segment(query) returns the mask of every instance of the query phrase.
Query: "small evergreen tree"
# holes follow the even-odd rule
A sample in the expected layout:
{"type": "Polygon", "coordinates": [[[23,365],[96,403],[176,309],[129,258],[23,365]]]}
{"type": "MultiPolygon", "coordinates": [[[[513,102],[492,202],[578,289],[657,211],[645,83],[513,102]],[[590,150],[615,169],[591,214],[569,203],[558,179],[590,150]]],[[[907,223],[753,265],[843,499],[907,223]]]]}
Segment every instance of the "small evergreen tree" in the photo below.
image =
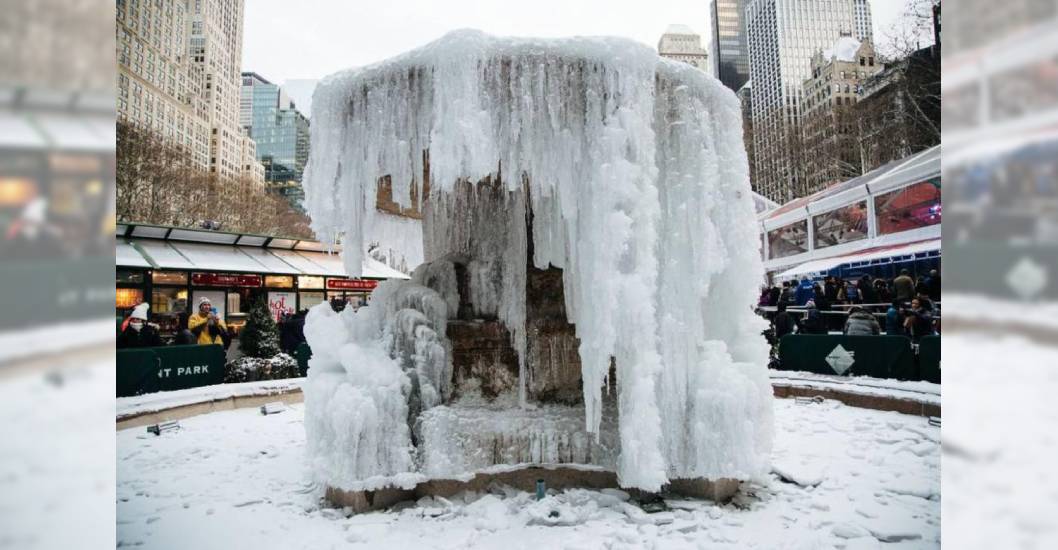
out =
{"type": "Polygon", "coordinates": [[[271,315],[265,298],[261,296],[252,302],[248,314],[247,321],[240,334],[240,346],[243,354],[250,357],[265,358],[271,358],[280,352],[278,332],[277,326],[271,315]]]}

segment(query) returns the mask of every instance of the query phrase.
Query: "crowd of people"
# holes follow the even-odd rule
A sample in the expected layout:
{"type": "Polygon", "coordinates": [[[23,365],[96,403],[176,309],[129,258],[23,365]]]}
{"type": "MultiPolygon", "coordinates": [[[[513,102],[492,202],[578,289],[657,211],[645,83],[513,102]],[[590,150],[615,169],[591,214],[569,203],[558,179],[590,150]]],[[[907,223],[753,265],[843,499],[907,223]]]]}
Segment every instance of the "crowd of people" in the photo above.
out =
{"type": "Polygon", "coordinates": [[[771,336],[776,343],[782,336],[793,333],[814,334],[829,334],[831,323],[823,312],[847,310],[842,332],[848,335],[904,335],[917,342],[924,336],[936,334],[940,328],[936,305],[941,298],[941,276],[937,270],[931,270],[928,276],[913,278],[906,268],[892,280],[872,277],[866,274],[857,279],[845,280],[840,277],[827,277],[821,282],[802,278],[800,282],[786,281],[779,285],[763,288],[757,306],[774,306],[777,310],[771,321],[771,336]],[[867,306],[887,307],[883,324],[867,306]],[[794,316],[786,309],[793,306],[805,307],[803,317],[794,316]]]}
{"type": "MultiPolygon", "coordinates": [[[[228,349],[236,336],[235,331],[224,322],[208,297],[204,297],[199,300],[197,312],[190,314],[185,310],[177,312],[175,322],[175,335],[170,342],[174,345],[218,344],[228,349]]],[[[159,325],[150,322],[148,312],[150,305],[145,302],[134,307],[131,314],[123,322],[117,340],[117,349],[153,347],[166,345],[166,341],[162,338],[159,325]]],[[[306,309],[296,313],[283,314],[277,324],[281,350],[292,355],[296,349],[305,339],[303,332],[306,309]]]]}

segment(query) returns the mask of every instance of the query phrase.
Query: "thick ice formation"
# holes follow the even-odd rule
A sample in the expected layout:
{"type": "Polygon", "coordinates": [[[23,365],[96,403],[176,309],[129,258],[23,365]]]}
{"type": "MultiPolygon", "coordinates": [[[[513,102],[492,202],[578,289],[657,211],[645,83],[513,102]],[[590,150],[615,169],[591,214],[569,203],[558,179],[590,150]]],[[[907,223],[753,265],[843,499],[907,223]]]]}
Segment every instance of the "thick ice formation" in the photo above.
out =
{"type": "MultiPolygon", "coordinates": [[[[313,98],[312,151],[305,182],[306,201],[317,236],[343,238],[347,272],[359,273],[365,244],[376,231],[375,184],[382,175],[392,175],[393,198],[404,206],[423,193],[423,170],[429,168],[429,197],[423,236],[426,262],[454,253],[475,258],[475,307],[495,312],[509,329],[523,364],[521,402],[525,402],[525,254],[531,237],[533,265],[561,267],[568,316],[580,340],[586,429],[597,434],[602,416],[602,392],[614,358],[619,406],[620,452],[616,467],[622,485],[654,490],[674,478],[748,478],[764,471],[772,440],[771,394],[761,322],[750,309],[762,271],[737,99],[719,83],[693,67],[661,59],[647,47],[622,39],[586,38],[559,40],[502,39],[464,30],[386,62],[333,75],[320,83],[313,98]],[[506,212],[478,212],[454,198],[456,186],[488,179],[508,192],[506,212]],[[459,231],[471,231],[488,238],[469,239],[459,231]]],[[[444,316],[438,312],[451,306],[443,265],[417,273],[410,290],[430,312],[425,322],[412,314],[396,315],[412,300],[385,284],[374,294],[371,308],[333,320],[323,304],[312,311],[305,332],[315,354],[306,393],[310,456],[338,469],[327,482],[340,486],[347,480],[414,470],[407,407],[399,394],[411,397],[410,373],[445,394],[438,353],[415,368],[391,358],[393,333],[412,334],[405,347],[444,346],[444,316]],[[411,325],[430,328],[432,335],[410,332],[411,325]],[[335,456],[354,449],[346,464],[335,456]]],[[[433,394],[419,390],[419,407],[427,409],[433,394]]]]}

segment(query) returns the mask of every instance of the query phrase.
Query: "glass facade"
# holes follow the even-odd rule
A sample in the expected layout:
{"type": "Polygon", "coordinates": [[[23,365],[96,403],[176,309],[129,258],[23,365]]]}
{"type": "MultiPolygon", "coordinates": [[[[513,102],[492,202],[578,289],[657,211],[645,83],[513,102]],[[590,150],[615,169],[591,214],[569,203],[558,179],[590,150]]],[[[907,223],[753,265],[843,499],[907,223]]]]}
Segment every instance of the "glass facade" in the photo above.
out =
{"type": "Polygon", "coordinates": [[[792,223],[768,232],[767,236],[769,252],[769,259],[780,258],[803,253],[808,251],[807,225],[808,219],[792,223]]]}
{"type": "Polygon", "coordinates": [[[240,121],[256,144],[257,159],[265,166],[265,179],[270,190],[287,197],[291,204],[300,209],[304,195],[301,185],[304,168],[308,160],[309,144],[309,120],[299,112],[280,86],[273,84],[254,73],[243,73],[240,109],[240,121]]]}
{"type": "Polygon", "coordinates": [[[711,7],[713,40],[711,56],[715,75],[726,87],[736,92],[749,80],[749,63],[746,39],[746,28],[744,22],[744,13],[747,0],[712,0],[711,7]]]}
{"type": "Polygon", "coordinates": [[[936,178],[874,197],[877,220],[877,233],[883,235],[924,227],[941,223],[942,211],[940,178],[936,178]]]}
{"type": "Polygon", "coordinates": [[[754,190],[781,205],[808,194],[800,156],[804,149],[801,129],[803,81],[811,77],[811,60],[813,55],[832,46],[843,33],[855,33],[856,25],[853,0],[756,0],[747,4],[744,13],[749,64],[753,89],[752,116],[754,160],[754,190]]]}
{"type": "Polygon", "coordinates": [[[868,222],[867,203],[865,200],[857,203],[819,214],[813,216],[814,245],[815,249],[851,242],[866,238],[868,233],[868,222]]]}

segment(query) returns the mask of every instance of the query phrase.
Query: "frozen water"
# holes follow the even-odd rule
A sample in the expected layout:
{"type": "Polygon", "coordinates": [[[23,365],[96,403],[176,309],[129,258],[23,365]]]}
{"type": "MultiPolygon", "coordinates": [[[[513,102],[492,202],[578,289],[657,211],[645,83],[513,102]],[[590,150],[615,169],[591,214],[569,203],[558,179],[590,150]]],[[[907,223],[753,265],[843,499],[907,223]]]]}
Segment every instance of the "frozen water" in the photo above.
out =
{"type": "MultiPolygon", "coordinates": [[[[566,311],[580,340],[586,431],[598,435],[602,418],[602,388],[616,360],[620,445],[617,470],[622,485],[656,491],[671,478],[750,478],[766,472],[772,437],[771,389],[765,369],[767,349],[760,335],[764,322],[750,310],[763,271],[737,98],[715,80],[693,67],[662,59],[641,43],[612,38],[504,39],[462,30],[395,59],[329,76],[313,96],[312,151],[306,177],[306,201],[316,233],[324,240],[342,238],[347,273],[360,273],[365,247],[377,230],[376,181],[390,175],[394,200],[405,207],[424,194],[424,174],[430,174],[421,246],[428,263],[456,253],[470,256],[473,306],[480,315],[495,313],[509,329],[521,363],[519,403],[525,405],[525,281],[527,244],[531,237],[534,266],[562,268],[566,311]],[[498,193],[506,208],[479,199],[475,193],[498,193]]],[[[401,291],[378,288],[371,308],[386,308],[385,322],[375,325],[378,345],[344,334],[334,334],[336,342],[353,341],[364,352],[374,349],[374,368],[401,373],[383,394],[338,378],[327,379],[361,392],[344,404],[385,406],[370,421],[409,413],[396,404],[409,372],[386,355],[385,335],[401,291]]],[[[445,335],[440,306],[453,316],[447,273],[423,273],[409,286],[434,292],[421,305],[438,343],[445,335]]],[[[392,427],[379,442],[394,461],[378,467],[346,466],[349,472],[378,473],[409,466],[395,446],[408,430],[392,427]]],[[[306,384],[307,400],[338,393],[320,380],[306,384]]],[[[318,428],[309,432],[310,449],[339,449],[314,437],[338,435],[318,428]]],[[[326,424],[344,413],[325,408],[310,416],[326,424]]],[[[305,329],[314,350],[320,333],[305,329]]]]}

